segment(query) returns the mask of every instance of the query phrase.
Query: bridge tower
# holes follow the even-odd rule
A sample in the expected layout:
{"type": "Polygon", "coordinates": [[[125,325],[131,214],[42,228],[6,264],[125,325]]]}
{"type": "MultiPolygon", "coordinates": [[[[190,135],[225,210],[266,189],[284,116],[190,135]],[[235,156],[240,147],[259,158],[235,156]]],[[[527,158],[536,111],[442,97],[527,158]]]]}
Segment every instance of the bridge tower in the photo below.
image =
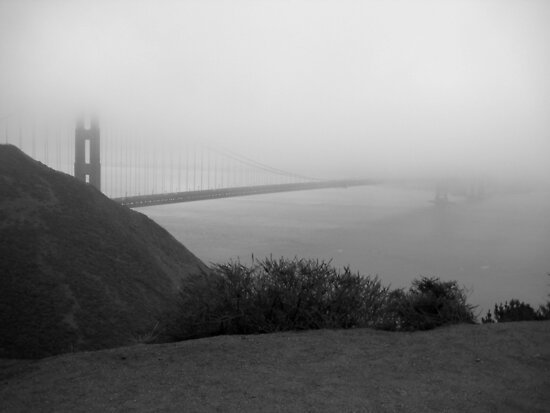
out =
{"type": "Polygon", "coordinates": [[[85,126],[84,118],[80,117],[77,121],[75,132],[75,153],[74,176],[78,179],[84,182],[89,183],[101,191],[101,175],[100,152],[100,135],[99,122],[96,116],[91,118],[89,127],[85,126]]]}

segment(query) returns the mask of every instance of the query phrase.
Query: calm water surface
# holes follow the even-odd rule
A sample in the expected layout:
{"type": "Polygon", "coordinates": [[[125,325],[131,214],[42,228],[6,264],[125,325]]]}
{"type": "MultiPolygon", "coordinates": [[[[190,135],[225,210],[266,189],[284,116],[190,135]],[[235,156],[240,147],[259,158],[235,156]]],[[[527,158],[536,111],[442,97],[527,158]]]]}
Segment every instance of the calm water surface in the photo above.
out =
{"type": "Polygon", "coordinates": [[[457,197],[447,209],[436,208],[431,202],[434,193],[413,189],[374,186],[343,189],[333,189],[273,194],[150,207],[138,209],[168,230],[171,234],[205,262],[220,262],[238,258],[244,262],[251,262],[251,256],[302,257],[332,260],[334,265],[340,267],[347,265],[364,274],[379,275],[385,283],[401,287],[409,286],[411,280],[421,275],[457,280],[471,291],[470,301],[484,311],[497,301],[518,298],[534,305],[547,300],[550,290],[550,249],[550,193],[497,194],[481,202],[469,202],[457,197]]]}

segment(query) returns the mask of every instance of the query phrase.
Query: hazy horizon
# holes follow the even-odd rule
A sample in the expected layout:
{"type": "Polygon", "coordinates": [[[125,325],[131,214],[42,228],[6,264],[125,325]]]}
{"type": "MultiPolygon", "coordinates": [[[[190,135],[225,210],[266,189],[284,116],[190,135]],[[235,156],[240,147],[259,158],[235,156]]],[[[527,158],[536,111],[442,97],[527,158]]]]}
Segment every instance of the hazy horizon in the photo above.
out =
{"type": "Polygon", "coordinates": [[[546,1],[311,1],[125,1],[0,1],[0,118],[29,113],[73,116],[84,108],[95,108],[103,119],[114,119],[135,129],[152,130],[159,145],[185,139],[222,146],[271,165],[315,176],[385,176],[389,177],[465,175],[546,181],[550,170],[546,157],[550,150],[550,26],[550,3],[546,1]]]}

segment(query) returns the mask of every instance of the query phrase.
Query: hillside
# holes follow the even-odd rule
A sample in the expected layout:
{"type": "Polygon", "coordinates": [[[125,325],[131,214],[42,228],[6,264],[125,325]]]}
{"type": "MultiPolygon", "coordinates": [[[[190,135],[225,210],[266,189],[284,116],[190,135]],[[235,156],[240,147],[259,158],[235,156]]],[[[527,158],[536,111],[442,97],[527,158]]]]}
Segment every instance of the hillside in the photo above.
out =
{"type": "Polygon", "coordinates": [[[0,357],[42,357],[69,351],[98,349],[128,344],[154,329],[160,315],[174,307],[174,295],[181,278],[206,266],[162,228],[145,216],[113,202],[91,186],[82,183],[70,176],[55,171],[32,159],[13,146],[0,144],[0,357]]]}
{"type": "Polygon", "coordinates": [[[0,412],[52,411],[61,412],[303,412],[548,412],[550,377],[550,322],[523,322],[486,325],[457,325],[430,331],[410,333],[392,333],[365,329],[308,331],[300,333],[283,333],[252,336],[224,336],[158,345],[143,345],[92,352],[64,355],[37,361],[0,361],[0,412]]]}

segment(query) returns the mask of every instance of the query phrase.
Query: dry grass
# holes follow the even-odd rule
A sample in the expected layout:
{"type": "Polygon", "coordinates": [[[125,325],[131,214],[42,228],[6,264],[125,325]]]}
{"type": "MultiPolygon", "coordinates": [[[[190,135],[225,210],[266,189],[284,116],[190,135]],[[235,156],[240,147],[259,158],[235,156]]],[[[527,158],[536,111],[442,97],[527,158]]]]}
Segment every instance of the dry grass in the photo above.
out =
{"type": "Polygon", "coordinates": [[[159,345],[143,345],[95,352],[68,354],[33,362],[7,361],[1,370],[3,378],[0,382],[0,412],[50,411],[54,412],[244,412],[544,412],[550,405],[548,390],[550,383],[550,321],[483,325],[460,325],[413,333],[393,333],[366,329],[328,330],[248,336],[226,336],[159,345]]]}

